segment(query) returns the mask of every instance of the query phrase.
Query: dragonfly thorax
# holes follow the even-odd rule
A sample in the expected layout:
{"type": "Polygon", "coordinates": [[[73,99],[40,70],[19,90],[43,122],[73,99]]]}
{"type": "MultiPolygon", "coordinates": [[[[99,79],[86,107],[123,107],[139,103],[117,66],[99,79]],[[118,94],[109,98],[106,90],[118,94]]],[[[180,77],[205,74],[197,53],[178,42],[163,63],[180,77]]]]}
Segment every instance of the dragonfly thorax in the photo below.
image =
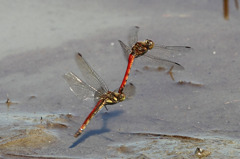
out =
{"type": "Polygon", "coordinates": [[[122,101],[125,100],[125,95],[123,93],[113,92],[110,91],[101,98],[104,98],[106,103],[107,104],[114,104],[122,101]]]}
{"type": "Polygon", "coordinates": [[[143,55],[146,53],[147,53],[147,51],[152,49],[154,46],[154,42],[152,40],[148,40],[148,39],[146,40],[141,42],[137,42],[132,48],[132,53],[130,53],[136,57],[143,55]]]}

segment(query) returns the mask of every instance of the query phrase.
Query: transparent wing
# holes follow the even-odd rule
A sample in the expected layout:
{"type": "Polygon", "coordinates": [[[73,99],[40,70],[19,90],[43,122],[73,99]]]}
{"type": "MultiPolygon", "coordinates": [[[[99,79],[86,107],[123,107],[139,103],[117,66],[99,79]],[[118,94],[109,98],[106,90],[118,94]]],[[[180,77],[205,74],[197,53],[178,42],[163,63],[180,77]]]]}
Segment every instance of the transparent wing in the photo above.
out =
{"type": "MultiPolygon", "coordinates": [[[[126,97],[126,99],[132,98],[135,94],[136,92],[136,88],[135,85],[132,84],[134,83],[130,83],[126,84],[126,86],[124,88],[123,94],[124,93],[126,97]]],[[[118,89],[115,89],[114,92],[118,92],[118,89]]]]}
{"type": "Polygon", "coordinates": [[[159,45],[155,45],[153,49],[148,51],[147,53],[142,56],[146,57],[148,57],[142,60],[146,62],[146,65],[151,65],[163,67],[167,69],[170,69],[173,65],[173,70],[183,70],[184,68],[180,64],[173,61],[175,57],[179,56],[179,57],[193,50],[191,47],[187,46],[169,46],[159,45]]]}
{"type": "Polygon", "coordinates": [[[107,86],[103,80],[90,66],[85,60],[79,52],[77,55],[76,53],[76,62],[82,74],[86,80],[89,86],[90,86],[97,92],[96,96],[100,96],[105,93],[109,91],[108,90],[107,86]]]}
{"type": "Polygon", "coordinates": [[[131,48],[134,44],[135,46],[135,44],[138,40],[138,35],[139,27],[137,26],[135,26],[131,28],[129,32],[128,39],[128,44],[131,48]]]}
{"type": "Polygon", "coordinates": [[[151,55],[157,56],[161,55],[161,57],[166,58],[168,58],[182,55],[189,52],[193,50],[191,47],[187,46],[169,46],[159,45],[155,44],[155,45],[151,51],[151,55]]]}
{"type": "Polygon", "coordinates": [[[155,65],[166,68],[166,69],[170,69],[172,66],[174,70],[184,70],[184,67],[177,63],[172,61],[168,60],[153,56],[147,53],[142,56],[148,58],[151,62],[151,64],[155,64],[155,65]]]}
{"type": "Polygon", "coordinates": [[[169,46],[159,45],[155,45],[154,48],[159,49],[167,50],[177,52],[188,52],[192,50],[192,48],[188,46],[169,46]]]}
{"type": "Polygon", "coordinates": [[[94,96],[94,92],[96,92],[96,90],[83,81],[79,78],[73,73],[71,72],[69,72],[63,75],[64,80],[65,79],[69,86],[71,91],[82,101],[87,99],[89,98],[93,98],[94,96]]]}
{"type": "Polygon", "coordinates": [[[131,53],[131,48],[125,44],[120,40],[118,40],[121,46],[122,50],[124,54],[125,59],[128,61],[129,54],[131,53]]]}
{"type": "Polygon", "coordinates": [[[130,83],[126,85],[123,92],[124,92],[125,95],[127,99],[131,98],[135,95],[136,91],[136,87],[131,83],[130,83]]]}
{"type": "Polygon", "coordinates": [[[94,100],[96,104],[99,100],[102,94],[103,95],[105,92],[106,94],[105,89],[104,91],[102,87],[97,91],[96,91],[94,95],[94,100]],[[99,94],[99,92],[100,92],[100,93],[99,94]]]}
{"type": "MultiPolygon", "coordinates": [[[[159,57],[150,54],[154,54],[159,56],[163,54],[161,53],[167,53],[170,58],[171,54],[168,54],[172,51],[175,53],[178,51],[179,54],[179,51],[184,51],[184,48],[189,51],[192,50],[184,47],[186,46],[177,46],[179,47],[171,46],[157,46],[157,47],[154,52],[151,50],[147,52],[147,53],[143,55],[143,57],[140,56],[140,59],[134,60],[136,61],[136,65],[140,64],[143,65],[153,65],[159,67],[163,67],[167,69],[169,69],[173,66],[174,66],[173,69],[176,70],[181,70],[185,69],[179,64],[175,62],[169,60],[163,59],[159,57]],[[171,48],[172,50],[170,50],[171,48]]],[[[125,58],[128,62],[128,57],[131,52],[131,48],[123,43],[123,42],[119,40],[119,42],[122,48],[124,55],[125,58]]]]}

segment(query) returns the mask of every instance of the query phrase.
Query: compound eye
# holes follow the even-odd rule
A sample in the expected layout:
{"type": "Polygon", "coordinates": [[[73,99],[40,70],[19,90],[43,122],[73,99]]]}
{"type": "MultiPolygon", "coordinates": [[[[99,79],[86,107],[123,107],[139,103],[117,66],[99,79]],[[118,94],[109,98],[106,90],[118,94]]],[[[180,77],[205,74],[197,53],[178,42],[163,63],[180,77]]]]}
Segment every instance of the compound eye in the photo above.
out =
{"type": "Polygon", "coordinates": [[[147,44],[150,50],[151,49],[154,47],[154,44],[152,40],[148,40],[147,38],[147,44]]]}
{"type": "Polygon", "coordinates": [[[147,40],[147,44],[150,45],[152,44],[152,41],[151,40],[147,40]]]}
{"type": "Polygon", "coordinates": [[[120,100],[125,100],[125,94],[120,94],[120,100]]]}

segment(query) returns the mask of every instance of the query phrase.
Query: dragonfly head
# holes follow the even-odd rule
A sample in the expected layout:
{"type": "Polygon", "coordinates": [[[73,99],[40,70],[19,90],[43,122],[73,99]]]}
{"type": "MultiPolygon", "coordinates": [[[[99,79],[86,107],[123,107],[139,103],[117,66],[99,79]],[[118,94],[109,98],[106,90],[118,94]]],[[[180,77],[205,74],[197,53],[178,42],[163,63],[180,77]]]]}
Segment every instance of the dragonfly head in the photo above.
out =
{"type": "Polygon", "coordinates": [[[106,101],[108,104],[112,104],[120,102],[124,100],[125,100],[125,94],[116,92],[109,92],[108,97],[107,99],[106,97],[106,101]]]}
{"type": "Polygon", "coordinates": [[[120,102],[125,100],[125,94],[123,93],[113,92],[114,96],[113,98],[115,100],[113,101],[120,102]]]}
{"type": "Polygon", "coordinates": [[[152,40],[146,39],[145,42],[148,49],[151,50],[154,46],[154,42],[152,40]]]}
{"type": "Polygon", "coordinates": [[[118,97],[120,102],[125,100],[125,98],[126,98],[124,93],[119,93],[119,97],[118,97]]]}
{"type": "Polygon", "coordinates": [[[112,100],[117,103],[118,102],[124,101],[125,99],[125,94],[123,93],[113,92],[113,96],[112,100]]]}

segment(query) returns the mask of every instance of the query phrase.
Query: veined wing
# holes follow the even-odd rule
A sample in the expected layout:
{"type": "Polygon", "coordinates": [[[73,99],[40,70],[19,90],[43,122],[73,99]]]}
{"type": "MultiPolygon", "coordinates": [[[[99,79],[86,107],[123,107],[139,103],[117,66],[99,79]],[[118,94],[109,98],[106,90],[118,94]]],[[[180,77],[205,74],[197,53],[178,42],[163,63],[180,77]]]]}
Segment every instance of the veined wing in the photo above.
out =
{"type": "Polygon", "coordinates": [[[188,46],[171,46],[157,45],[157,43],[154,47],[154,48],[159,49],[168,50],[178,52],[188,52],[192,50],[192,48],[188,46]]]}
{"type": "MultiPolygon", "coordinates": [[[[153,64],[161,67],[165,67],[165,68],[169,69],[173,66],[174,66],[173,69],[176,70],[181,70],[185,69],[179,64],[175,62],[169,60],[163,59],[159,57],[151,55],[151,54],[155,52],[156,53],[159,55],[161,55],[162,51],[161,53],[158,49],[156,52],[151,50],[142,56],[144,57],[138,57],[142,59],[142,60],[139,59],[135,61],[138,61],[137,63],[141,63],[139,61],[141,61],[141,62],[145,61],[146,63],[144,64],[153,64]]],[[[160,49],[161,49],[166,52],[173,51],[184,51],[184,49],[190,51],[188,50],[192,50],[191,49],[184,46],[165,46],[157,46],[159,50],[160,49]]],[[[120,40],[119,41],[119,42],[121,46],[124,53],[125,59],[128,61],[129,54],[131,53],[131,48],[125,44],[120,40]]],[[[170,54],[169,55],[170,57],[170,54]]]]}
{"type": "Polygon", "coordinates": [[[145,61],[146,62],[150,65],[151,64],[166,68],[166,69],[170,69],[173,65],[173,70],[181,70],[185,69],[178,63],[174,62],[174,60],[176,57],[180,57],[185,55],[189,52],[193,50],[191,47],[187,46],[173,46],[155,45],[152,50],[150,50],[145,54],[143,56],[148,58],[143,59],[143,57],[141,61],[145,61]]]}
{"type": "Polygon", "coordinates": [[[122,50],[124,54],[125,59],[128,61],[129,54],[131,53],[131,48],[125,44],[120,40],[118,40],[121,46],[122,50]]]}
{"type": "MultiPolygon", "coordinates": [[[[126,84],[126,86],[124,88],[123,94],[124,93],[126,97],[126,99],[132,98],[135,94],[136,92],[136,88],[134,84],[133,83],[130,83],[126,84]]],[[[118,92],[118,89],[115,89],[114,92],[118,92]]]]}
{"type": "Polygon", "coordinates": [[[85,60],[79,52],[77,55],[76,53],[76,62],[82,74],[86,80],[89,86],[90,86],[94,89],[97,94],[96,96],[100,96],[108,91],[108,90],[107,86],[103,80],[90,66],[85,60]]]}
{"type": "Polygon", "coordinates": [[[135,45],[135,44],[138,40],[138,35],[139,27],[137,26],[135,26],[131,28],[128,35],[128,45],[131,47],[135,45]]]}
{"type": "Polygon", "coordinates": [[[95,88],[94,88],[83,81],[79,78],[73,73],[71,72],[69,72],[63,75],[64,80],[65,79],[69,86],[71,91],[82,101],[87,99],[88,98],[93,98],[94,96],[94,92],[96,92],[95,88]]]}
{"type": "Polygon", "coordinates": [[[187,46],[167,46],[155,44],[155,45],[151,51],[151,55],[159,57],[158,56],[160,55],[165,58],[169,58],[177,56],[184,55],[184,54],[189,52],[193,50],[191,47],[187,46]]]}
{"type": "Polygon", "coordinates": [[[147,53],[142,56],[145,57],[149,59],[149,61],[150,59],[152,64],[157,64],[157,66],[163,67],[167,69],[170,69],[172,66],[174,70],[184,70],[184,67],[178,63],[168,60],[153,56],[147,53]]]}
{"type": "Polygon", "coordinates": [[[126,85],[123,92],[125,95],[127,99],[131,98],[135,95],[136,91],[136,87],[131,83],[130,83],[126,85]]]}

